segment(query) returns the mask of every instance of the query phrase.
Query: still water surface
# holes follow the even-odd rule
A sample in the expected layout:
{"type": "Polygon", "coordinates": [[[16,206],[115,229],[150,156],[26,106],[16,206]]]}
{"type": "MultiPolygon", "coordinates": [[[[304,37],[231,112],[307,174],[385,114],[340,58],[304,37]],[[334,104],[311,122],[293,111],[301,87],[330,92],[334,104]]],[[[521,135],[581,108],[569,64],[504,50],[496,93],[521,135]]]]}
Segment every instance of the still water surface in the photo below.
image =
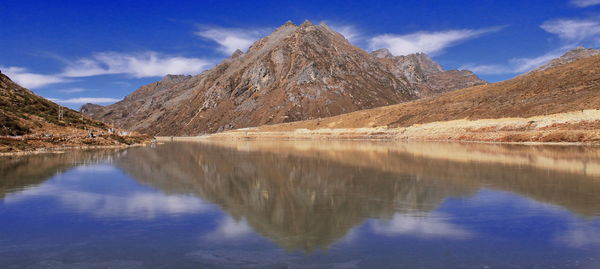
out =
{"type": "Polygon", "coordinates": [[[196,142],[179,142],[147,147],[114,150],[72,151],[60,154],[0,158],[0,268],[12,268],[284,268],[600,268],[600,148],[572,146],[537,146],[431,143],[273,142],[204,143],[196,142]]]}

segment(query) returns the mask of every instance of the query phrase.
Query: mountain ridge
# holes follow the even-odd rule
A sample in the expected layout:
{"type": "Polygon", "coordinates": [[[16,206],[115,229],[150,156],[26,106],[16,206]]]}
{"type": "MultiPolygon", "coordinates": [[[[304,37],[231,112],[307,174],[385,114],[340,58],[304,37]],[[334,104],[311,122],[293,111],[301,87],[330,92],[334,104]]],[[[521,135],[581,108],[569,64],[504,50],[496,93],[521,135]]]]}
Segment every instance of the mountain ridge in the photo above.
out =
{"type": "Polygon", "coordinates": [[[466,75],[459,71],[445,72],[441,67],[433,72],[428,67],[423,74],[416,75],[420,80],[405,77],[406,71],[394,72],[390,69],[403,58],[381,59],[351,44],[341,35],[323,23],[316,25],[307,20],[299,26],[288,21],[269,35],[256,41],[246,52],[238,51],[213,68],[183,81],[164,86],[164,91],[158,90],[161,81],[144,86],[117,103],[106,107],[84,108],[87,114],[93,118],[113,123],[119,127],[157,135],[195,135],[233,129],[331,116],[359,110],[404,102],[439,93],[450,87],[438,85],[456,84],[452,79],[464,84],[474,83],[484,84],[475,76],[466,75]]]}
{"type": "Polygon", "coordinates": [[[432,60],[429,56],[424,53],[416,53],[405,55],[395,56],[387,49],[384,48],[371,52],[371,54],[389,66],[390,70],[399,77],[406,77],[410,83],[418,87],[418,93],[419,97],[426,97],[431,96],[445,92],[480,85],[488,83],[478,78],[473,72],[466,70],[444,70],[441,65],[432,60]]]}
{"type": "Polygon", "coordinates": [[[208,136],[217,138],[272,139],[380,139],[457,140],[497,142],[577,142],[600,143],[600,96],[597,91],[600,87],[600,54],[542,70],[527,73],[510,80],[448,92],[437,96],[394,105],[364,110],[326,118],[273,125],[267,125],[247,130],[232,131],[208,136]]]}
{"type": "Polygon", "coordinates": [[[591,57],[600,54],[600,50],[591,48],[587,48],[579,46],[566,52],[558,58],[553,59],[537,68],[532,71],[539,71],[558,66],[566,64],[585,58],[591,57]]]}

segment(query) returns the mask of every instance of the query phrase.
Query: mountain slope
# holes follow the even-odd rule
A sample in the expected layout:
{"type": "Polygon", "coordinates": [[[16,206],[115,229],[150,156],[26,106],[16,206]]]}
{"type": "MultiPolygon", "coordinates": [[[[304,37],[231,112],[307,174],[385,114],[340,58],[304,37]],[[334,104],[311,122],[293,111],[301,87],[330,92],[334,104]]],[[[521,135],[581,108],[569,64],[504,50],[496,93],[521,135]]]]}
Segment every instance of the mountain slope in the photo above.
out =
{"type": "Polygon", "coordinates": [[[567,52],[563,55],[558,58],[554,59],[547,63],[535,69],[534,71],[544,70],[550,68],[570,63],[580,59],[586,58],[600,54],[600,50],[596,49],[580,47],[577,47],[567,52]]]}
{"type": "Polygon", "coordinates": [[[418,100],[406,103],[350,113],[324,119],[260,127],[252,132],[252,136],[260,136],[260,132],[282,132],[303,129],[317,130],[324,128],[368,128],[372,127],[399,128],[393,136],[410,138],[408,127],[426,132],[423,136],[439,138],[446,134],[449,138],[456,139],[462,135],[457,130],[467,133],[470,140],[484,140],[483,136],[479,137],[473,131],[506,133],[507,137],[495,137],[500,141],[543,141],[593,141],[600,140],[600,64],[600,56],[592,56],[574,62],[535,72],[529,73],[507,81],[464,89],[446,93],[436,97],[418,100]],[[554,130],[568,137],[524,137],[520,135],[530,131],[536,135],[545,135],[544,130],[554,130]],[[485,119],[498,119],[483,121],[477,124],[470,121],[485,119]],[[443,127],[450,132],[442,132],[443,127]],[[528,120],[523,118],[536,117],[528,120]]]}
{"type": "Polygon", "coordinates": [[[91,127],[94,128],[102,128],[106,127],[103,123],[91,120],[77,112],[63,107],[64,110],[62,122],[58,120],[60,106],[48,100],[36,95],[32,92],[16,84],[5,75],[0,72],[0,124],[3,126],[0,129],[0,135],[23,135],[32,133],[38,128],[42,127],[43,124],[60,125],[77,128],[91,127]]]}
{"type": "Polygon", "coordinates": [[[90,119],[78,112],[56,104],[39,96],[15,83],[5,75],[0,72],[0,151],[8,151],[24,149],[32,149],[38,147],[88,145],[110,145],[127,144],[138,142],[138,137],[125,138],[114,134],[107,134],[108,126],[101,122],[90,119]],[[101,136],[87,138],[91,132],[101,136]],[[62,116],[59,120],[60,110],[62,110],[62,116]]]}
{"type": "Polygon", "coordinates": [[[445,92],[480,85],[486,84],[486,82],[480,79],[470,71],[466,70],[452,70],[446,71],[437,63],[433,61],[430,57],[423,53],[419,53],[402,56],[394,56],[386,49],[380,49],[370,53],[383,63],[387,65],[390,70],[398,77],[406,78],[412,85],[418,89],[417,94],[421,97],[426,97],[436,95],[445,92]]]}
{"type": "MultiPolygon", "coordinates": [[[[196,76],[174,83],[165,80],[142,87],[124,100],[113,105],[98,109],[88,115],[107,122],[112,122],[120,127],[158,135],[195,135],[239,128],[325,117],[370,108],[394,104],[417,99],[425,87],[412,81],[401,72],[394,72],[390,69],[396,62],[384,60],[350,44],[342,35],[332,30],[326,24],[314,25],[307,21],[298,26],[288,22],[266,37],[259,40],[245,53],[238,51],[214,68],[196,76]],[[156,88],[164,85],[164,90],[145,90],[145,88],[156,88]],[[140,95],[140,91],[150,92],[140,95]]],[[[438,86],[435,91],[441,91],[438,86]]]]}
{"type": "Polygon", "coordinates": [[[80,108],[80,112],[92,118],[113,124],[124,129],[133,130],[148,128],[152,122],[156,120],[155,116],[162,115],[166,107],[176,108],[177,101],[185,101],[186,95],[181,96],[182,91],[189,89],[190,86],[182,82],[190,80],[192,76],[176,75],[167,75],[161,80],[141,87],[137,90],[126,97],[121,101],[113,105],[106,107],[94,104],[86,104],[80,108]],[[181,99],[174,98],[180,96],[181,99]]]}

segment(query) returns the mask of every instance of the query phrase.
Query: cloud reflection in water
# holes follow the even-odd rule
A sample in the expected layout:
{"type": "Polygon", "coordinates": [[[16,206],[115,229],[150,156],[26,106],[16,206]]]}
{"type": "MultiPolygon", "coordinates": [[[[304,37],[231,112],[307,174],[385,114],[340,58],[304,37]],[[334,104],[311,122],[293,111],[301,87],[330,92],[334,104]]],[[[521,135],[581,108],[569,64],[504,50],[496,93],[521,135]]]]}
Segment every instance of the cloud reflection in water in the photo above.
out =
{"type": "Polygon", "coordinates": [[[370,221],[370,225],[374,232],[379,235],[390,236],[398,236],[402,235],[407,236],[413,236],[426,238],[464,239],[473,235],[459,226],[447,222],[449,218],[439,213],[424,213],[421,215],[395,213],[390,220],[383,220],[379,219],[370,221]]]}

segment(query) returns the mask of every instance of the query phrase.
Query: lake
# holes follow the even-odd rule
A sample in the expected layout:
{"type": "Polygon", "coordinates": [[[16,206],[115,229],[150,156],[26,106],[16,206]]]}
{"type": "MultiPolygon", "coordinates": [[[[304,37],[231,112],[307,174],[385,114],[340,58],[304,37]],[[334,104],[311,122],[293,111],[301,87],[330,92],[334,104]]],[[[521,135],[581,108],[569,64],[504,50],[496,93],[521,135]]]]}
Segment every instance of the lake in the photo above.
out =
{"type": "Polygon", "coordinates": [[[437,143],[336,142],[332,141],[174,142],[152,146],[123,149],[76,150],[63,153],[0,158],[0,268],[563,268],[600,268],[600,147],[544,145],[543,146],[437,143]]]}

